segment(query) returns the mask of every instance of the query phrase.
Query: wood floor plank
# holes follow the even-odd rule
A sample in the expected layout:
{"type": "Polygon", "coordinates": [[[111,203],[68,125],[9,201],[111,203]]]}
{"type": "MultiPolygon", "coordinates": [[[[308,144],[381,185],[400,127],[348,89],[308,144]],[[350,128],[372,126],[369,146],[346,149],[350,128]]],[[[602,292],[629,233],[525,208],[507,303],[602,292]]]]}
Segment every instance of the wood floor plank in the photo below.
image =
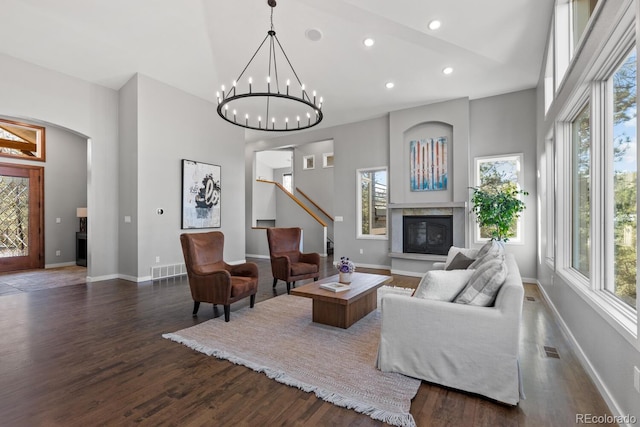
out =
{"type": "MultiPolygon", "coordinates": [[[[0,333],[3,338],[0,347],[0,424],[11,426],[80,426],[97,425],[206,426],[215,425],[254,426],[258,425],[307,426],[380,426],[385,424],[351,410],[334,406],[296,388],[283,385],[247,368],[208,356],[162,338],[162,334],[195,325],[223,314],[221,309],[214,311],[211,305],[203,304],[197,317],[191,317],[192,303],[186,277],[139,284],[120,280],[76,284],[29,291],[19,277],[11,277],[17,283],[23,283],[20,293],[0,294],[0,333]]],[[[525,285],[525,292],[535,300],[525,301],[520,351],[526,399],[513,408],[477,396],[423,382],[410,407],[418,426],[567,426],[575,422],[575,413],[610,414],[606,405],[567,344],[535,285],[525,285]],[[556,347],[561,359],[546,358],[539,349],[545,345],[556,347]]],[[[269,260],[254,260],[259,266],[260,281],[257,302],[286,293],[285,283],[281,283],[273,290],[269,260]]],[[[393,286],[416,288],[420,278],[394,275],[393,286]]],[[[231,321],[223,327],[233,327],[233,312],[248,306],[248,299],[232,305],[231,321]]],[[[321,277],[335,274],[330,258],[324,260],[321,277]]],[[[62,272],[56,271],[56,282],[63,283],[62,272]]],[[[359,269],[366,272],[385,273],[379,270],[359,269]]]]}

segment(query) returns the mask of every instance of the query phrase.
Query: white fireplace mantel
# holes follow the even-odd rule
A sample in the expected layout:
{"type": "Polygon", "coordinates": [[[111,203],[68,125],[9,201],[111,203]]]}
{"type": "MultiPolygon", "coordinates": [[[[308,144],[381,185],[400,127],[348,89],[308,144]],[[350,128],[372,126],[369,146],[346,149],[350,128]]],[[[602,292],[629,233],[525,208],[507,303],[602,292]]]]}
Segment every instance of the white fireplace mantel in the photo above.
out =
{"type": "Polygon", "coordinates": [[[461,202],[430,202],[408,203],[388,203],[388,209],[411,209],[440,208],[467,208],[467,201],[461,202]]]}

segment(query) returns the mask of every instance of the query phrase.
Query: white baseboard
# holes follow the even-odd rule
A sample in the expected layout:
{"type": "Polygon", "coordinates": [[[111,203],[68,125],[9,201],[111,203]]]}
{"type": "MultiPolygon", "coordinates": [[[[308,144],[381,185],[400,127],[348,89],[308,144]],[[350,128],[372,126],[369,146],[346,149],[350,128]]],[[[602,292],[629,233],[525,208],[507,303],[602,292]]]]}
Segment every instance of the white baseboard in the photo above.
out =
{"type": "Polygon", "coordinates": [[[251,254],[246,254],[246,257],[251,258],[266,259],[270,259],[270,257],[269,255],[251,254]]]}
{"type": "Polygon", "coordinates": [[[71,262],[58,263],[52,264],[45,264],[45,269],[58,268],[65,267],[76,266],[76,262],[75,261],[71,261],[71,262]]]}
{"type": "Polygon", "coordinates": [[[402,270],[392,269],[390,274],[395,274],[400,275],[414,277],[421,277],[426,273],[422,273],[413,271],[406,271],[402,270]]]}
{"type": "MultiPolygon", "coordinates": [[[[529,283],[535,283],[546,302],[556,319],[565,338],[569,343],[581,364],[598,389],[608,406],[614,416],[623,418],[625,415],[613,397],[605,384],[576,339],[555,306],[544,288],[538,280],[529,283]]],[[[631,423],[626,426],[631,427],[631,423]]]]}
{"type": "Polygon", "coordinates": [[[369,264],[359,263],[355,263],[356,267],[367,268],[375,269],[379,269],[390,270],[391,267],[388,265],[381,265],[369,264]]]}
{"type": "Polygon", "coordinates": [[[87,276],[86,280],[87,280],[88,284],[90,282],[98,282],[103,281],[117,279],[121,277],[117,274],[112,274],[110,275],[99,276],[93,277],[87,276]]]}

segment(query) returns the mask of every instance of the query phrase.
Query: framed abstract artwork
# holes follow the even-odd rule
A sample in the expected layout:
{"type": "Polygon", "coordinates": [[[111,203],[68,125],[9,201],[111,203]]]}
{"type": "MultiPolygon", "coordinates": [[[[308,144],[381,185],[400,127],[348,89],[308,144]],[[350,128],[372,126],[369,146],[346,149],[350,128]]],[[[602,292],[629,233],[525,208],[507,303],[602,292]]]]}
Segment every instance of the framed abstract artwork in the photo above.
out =
{"type": "Polygon", "coordinates": [[[217,228],[221,227],[221,166],[182,159],[182,229],[213,228],[217,228]]]}
{"type": "Polygon", "coordinates": [[[433,191],[446,190],[448,178],[447,163],[447,137],[437,137],[410,141],[410,191],[433,191]]]}

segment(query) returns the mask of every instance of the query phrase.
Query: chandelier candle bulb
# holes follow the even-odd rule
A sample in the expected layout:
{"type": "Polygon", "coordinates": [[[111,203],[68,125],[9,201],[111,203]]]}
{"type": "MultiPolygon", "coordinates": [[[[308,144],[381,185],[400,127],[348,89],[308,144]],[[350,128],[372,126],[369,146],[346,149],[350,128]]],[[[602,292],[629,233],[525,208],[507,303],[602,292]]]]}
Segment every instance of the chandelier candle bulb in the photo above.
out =
{"type": "Polygon", "coordinates": [[[270,83],[271,81],[270,76],[267,76],[267,91],[270,92],[270,83]]]}
{"type": "Polygon", "coordinates": [[[235,109],[233,110],[234,122],[236,121],[236,110],[235,109]]]}
{"type": "Polygon", "coordinates": [[[248,114],[245,114],[245,125],[248,126],[248,122],[249,116],[248,114]]]}
{"type": "Polygon", "coordinates": [[[289,95],[290,80],[288,79],[287,78],[286,85],[286,94],[289,95]]]}
{"type": "Polygon", "coordinates": [[[249,93],[253,92],[252,91],[252,79],[250,76],[248,80],[249,86],[249,93]]]}
{"type": "Polygon", "coordinates": [[[261,128],[261,116],[258,116],[258,128],[261,128]]]}
{"type": "Polygon", "coordinates": [[[297,123],[299,129],[300,126],[300,116],[297,116],[297,123]]]}

